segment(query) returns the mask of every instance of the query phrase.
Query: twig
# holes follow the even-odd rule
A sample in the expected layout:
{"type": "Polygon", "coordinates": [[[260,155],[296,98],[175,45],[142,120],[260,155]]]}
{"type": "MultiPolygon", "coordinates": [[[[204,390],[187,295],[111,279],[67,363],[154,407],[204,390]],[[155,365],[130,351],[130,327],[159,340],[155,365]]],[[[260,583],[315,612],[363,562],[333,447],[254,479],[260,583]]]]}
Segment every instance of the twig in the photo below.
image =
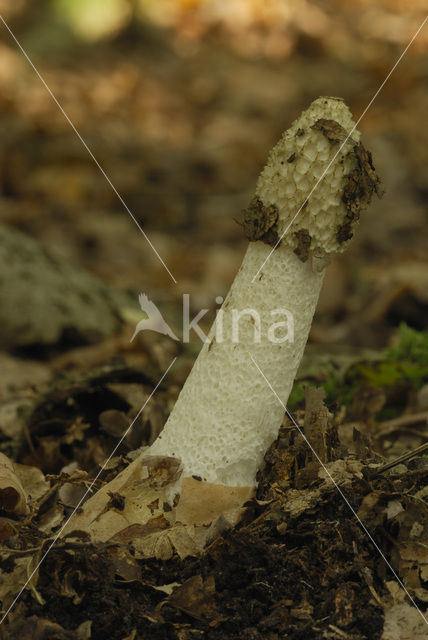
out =
{"type": "Polygon", "coordinates": [[[406,453],[392,461],[386,464],[379,468],[372,470],[374,471],[370,474],[372,478],[388,470],[401,463],[411,459],[423,453],[428,450],[428,442],[411,451],[406,453]]]}
{"type": "Polygon", "coordinates": [[[13,549],[5,547],[1,548],[0,549],[0,554],[7,554],[9,557],[10,555],[17,556],[22,556],[31,555],[35,553],[36,552],[41,550],[42,546],[38,546],[40,547],[35,547],[24,549],[13,549]]]}
{"type": "MultiPolygon", "coordinates": [[[[382,428],[382,431],[391,429],[392,430],[403,427],[408,426],[413,426],[422,423],[428,423],[428,412],[419,412],[421,413],[403,415],[403,416],[382,422],[378,425],[382,428]]],[[[420,434],[422,438],[425,434],[420,434]]]]}
{"type": "Polygon", "coordinates": [[[333,624],[329,624],[329,628],[340,637],[345,639],[349,639],[352,637],[334,625],[333,624]]]}

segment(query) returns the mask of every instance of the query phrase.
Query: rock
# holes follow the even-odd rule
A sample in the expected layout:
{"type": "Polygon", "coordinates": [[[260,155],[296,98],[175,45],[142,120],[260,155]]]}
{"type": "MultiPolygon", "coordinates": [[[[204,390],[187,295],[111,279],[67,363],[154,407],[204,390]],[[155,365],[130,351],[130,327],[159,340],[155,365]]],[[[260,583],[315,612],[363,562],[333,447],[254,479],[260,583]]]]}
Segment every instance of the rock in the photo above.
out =
{"type": "Polygon", "coordinates": [[[85,344],[95,342],[119,330],[122,324],[119,308],[127,303],[129,307],[136,305],[124,294],[115,290],[93,275],[49,254],[50,253],[28,236],[4,225],[0,225],[0,348],[12,350],[22,347],[50,345],[60,342],[75,344],[85,344]]]}

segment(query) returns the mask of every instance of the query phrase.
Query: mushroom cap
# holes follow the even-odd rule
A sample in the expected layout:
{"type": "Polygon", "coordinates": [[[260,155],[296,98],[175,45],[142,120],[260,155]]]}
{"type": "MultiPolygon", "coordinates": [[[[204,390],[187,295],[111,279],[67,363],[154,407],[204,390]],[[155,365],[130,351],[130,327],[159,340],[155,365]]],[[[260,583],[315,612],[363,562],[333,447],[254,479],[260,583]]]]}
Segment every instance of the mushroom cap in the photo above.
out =
{"type": "Polygon", "coordinates": [[[304,261],[311,255],[344,251],[358,221],[360,210],[367,207],[379,181],[374,171],[370,155],[360,143],[360,134],[356,129],[350,111],[341,98],[331,97],[319,97],[308,107],[283,135],[270,154],[267,163],[258,180],[255,197],[264,209],[271,211],[274,206],[278,212],[275,230],[282,244],[288,245],[304,261]]]}

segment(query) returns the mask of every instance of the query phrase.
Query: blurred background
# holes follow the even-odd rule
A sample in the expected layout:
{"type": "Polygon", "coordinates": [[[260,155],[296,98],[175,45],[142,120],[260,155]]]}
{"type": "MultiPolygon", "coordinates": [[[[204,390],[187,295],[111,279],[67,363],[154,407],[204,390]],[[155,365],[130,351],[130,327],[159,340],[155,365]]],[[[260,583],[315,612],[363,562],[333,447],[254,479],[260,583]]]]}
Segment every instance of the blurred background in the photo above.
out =
{"type": "MultiPolygon", "coordinates": [[[[175,285],[6,29],[0,23],[0,153],[1,175],[0,221],[30,235],[53,254],[95,274],[107,283],[136,294],[142,290],[171,316],[180,313],[182,293],[190,293],[193,310],[216,307],[215,297],[226,293],[241,262],[247,243],[234,219],[249,202],[270,148],[301,111],[318,95],[342,96],[358,118],[423,20],[424,0],[227,0],[0,0],[0,12],[178,281],[175,285]]],[[[358,236],[345,255],[337,257],[329,267],[310,340],[318,344],[381,348],[389,343],[401,321],[418,330],[426,327],[428,318],[427,185],[428,147],[428,28],[424,27],[360,124],[364,145],[372,151],[376,168],[383,181],[385,195],[363,214],[358,236]]]]}
{"type": "MultiPolygon", "coordinates": [[[[425,18],[427,0],[0,0],[0,14],[18,40],[18,44],[0,19],[0,453],[28,467],[23,482],[32,499],[31,514],[21,522],[1,510],[2,568],[9,573],[0,583],[1,605],[13,601],[10,592],[30,575],[25,554],[48,543],[47,539],[80,504],[92,476],[98,482],[110,479],[159,435],[202,344],[197,335],[186,345],[153,331],[143,331],[130,343],[137,322],[143,318],[136,296],[143,291],[160,309],[173,330],[180,336],[182,295],[189,293],[192,317],[205,307],[211,310],[199,325],[207,330],[240,265],[248,243],[235,219],[249,203],[270,149],[299,114],[320,94],[344,97],[356,122],[425,18]],[[19,47],[19,42],[121,196],[116,194],[19,47]],[[175,283],[134,222],[141,226],[175,278],[175,283]]],[[[334,257],[327,271],[308,346],[287,404],[302,426],[305,385],[323,386],[334,429],[329,422],[328,447],[344,459],[348,451],[363,461],[391,460],[428,443],[428,126],[428,26],[427,22],[359,125],[364,146],[371,152],[386,194],[362,214],[359,230],[345,254],[334,257]]],[[[126,596],[125,587],[138,588],[136,628],[155,622],[147,633],[162,637],[159,592],[145,616],[151,575],[157,576],[153,584],[185,582],[187,591],[162,609],[170,638],[180,599],[201,592],[201,614],[186,610],[179,637],[194,637],[189,615],[222,634],[222,621],[260,619],[260,633],[250,627],[246,637],[276,637],[275,628],[287,624],[293,637],[307,637],[313,603],[322,603],[312,616],[317,622],[330,621],[376,638],[382,623],[370,603],[366,615],[354,615],[352,602],[368,603],[367,581],[377,604],[389,601],[377,561],[372,567],[368,547],[357,558],[330,534],[331,517],[341,524],[324,497],[315,516],[323,549],[334,549],[334,555],[314,559],[304,541],[313,535],[300,517],[295,530],[272,518],[272,529],[259,523],[256,537],[245,523],[242,539],[229,537],[226,548],[251,559],[247,572],[252,582],[259,565],[275,566],[263,549],[285,534],[304,551],[274,579],[284,594],[259,581],[244,592],[245,573],[238,564],[239,585],[230,587],[220,570],[226,609],[214,607],[211,564],[185,563],[185,573],[175,575],[170,563],[162,575],[150,559],[139,586],[139,570],[122,555],[109,571],[89,557],[73,555],[74,575],[56,554],[49,557],[39,583],[16,609],[15,637],[42,637],[45,628],[57,637],[71,637],[51,619],[89,634],[106,637],[133,632],[101,610],[126,596]],[[114,576],[113,591],[101,591],[95,616],[88,616],[80,592],[89,565],[88,594],[94,593],[94,576],[114,576]],[[236,616],[231,595],[248,604],[252,613],[236,616]],[[286,578],[293,566],[303,585],[290,588],[286,578]],[[329,588],[312,597],[310,577],[329,588]],[[203,586],[189,577],[195,566],[202,567],[203,586]],[[319,578],[322,565],[337,584],[319,578]],[[336,608],[332,618],[325,617],[331,602],[336,608]],[[339,555],[346,573],[335,571],[339,555]]],[[[358,511],[412,594],[423,604],[426,553],[412,556],[420,524],[412,520],[427,458],[416,457],[400,467],[398,480],[382,479],[382,490],[367,496],[358,511]]],[[[261,498],[280,495],[284,487],[319,486],[299,438],[286,417],[278,445],[267,454],[266,475],[260,477],[261,498]]],[[[209,563],[222,567],[229,556],[218,545],[209,563]]],[[[352,636],[331,625],[324,637],[352,636]]],[[[349,497],[359,505],[363,483],[349,497]]],[[[120,510],[120,494],[114,494],[111,502],[120,510]]],[[[125,623],[134,625],[131,605],[125,623]]]]}

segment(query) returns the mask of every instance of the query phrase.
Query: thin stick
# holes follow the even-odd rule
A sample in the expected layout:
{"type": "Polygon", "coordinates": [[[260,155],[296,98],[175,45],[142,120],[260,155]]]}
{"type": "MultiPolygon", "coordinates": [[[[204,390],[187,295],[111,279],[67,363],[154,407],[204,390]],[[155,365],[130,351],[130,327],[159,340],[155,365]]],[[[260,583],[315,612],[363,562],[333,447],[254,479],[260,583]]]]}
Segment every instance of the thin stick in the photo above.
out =
{"type": "MultiPolygon", "coordinates": [[[[397,418],[385,421],[380,423],[379,426],[386,430],[386,429],[390,429],[399,428],[407,426],[412,426],[423,423],[428,423],[428,412],[419,412],[421,413],[403,415],[397,418]]],[[[423,434],[420,435],[423,436],[423,434]]]]}
{"type": "Polygon", "coordinates": [[[380,474],[388,470],[401,463],[411,459],[423,453],[428,450],[428,443],[426,443],[407,453],[401,456],[377,469],[373,470],[371,477],[375,477],[380,474]]]}

